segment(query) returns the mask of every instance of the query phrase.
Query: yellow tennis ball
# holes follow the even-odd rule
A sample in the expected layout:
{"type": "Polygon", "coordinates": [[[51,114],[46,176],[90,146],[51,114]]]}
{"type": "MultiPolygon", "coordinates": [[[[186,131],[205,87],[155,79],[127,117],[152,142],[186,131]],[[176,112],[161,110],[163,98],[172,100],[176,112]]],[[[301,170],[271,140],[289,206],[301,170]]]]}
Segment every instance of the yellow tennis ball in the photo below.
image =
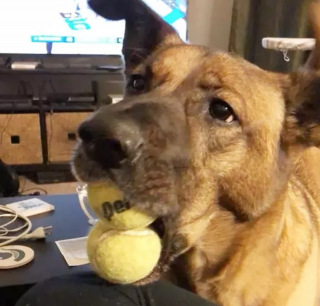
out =
{"type": "Polygon", "coordinates": [[[130,208],[130,204],[126,201],[125,202],[123,194],[121,191],[113,182],[106,182],[108,183],[89,184],[87,188],[88,196],[88,200],[91,207],[96,214],[97,214],[98,218],[103,219],[109,222],[111,226],[115,229],[134,229],[140,227],[144,227],[149,225],[153,222],[155,218],[144,213],[135,208],[130,208]]]}
{"type": "Polygon", "coordinates": [[[87,249],[89,260],[94,270],[103,278],[113,283],[122,284],[128,284],[136,282],[148,276],[153,271],[159,260],[161,252],[161,242],[159,236],[152,230],[148,228],[142,228],[134,230],[124,231],[120,231],[114,230],[108,231],[109,227],[107,223],[99,221],[94,227],[90,233],[88,240],[87,249]]]}

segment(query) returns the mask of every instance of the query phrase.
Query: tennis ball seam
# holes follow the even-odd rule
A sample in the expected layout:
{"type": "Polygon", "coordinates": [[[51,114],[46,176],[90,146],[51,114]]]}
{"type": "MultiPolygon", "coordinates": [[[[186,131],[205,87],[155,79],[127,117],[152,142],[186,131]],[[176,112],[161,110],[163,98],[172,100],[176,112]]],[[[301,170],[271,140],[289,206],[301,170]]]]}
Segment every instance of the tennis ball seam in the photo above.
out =
{"type": "MultiPolygon", "coordinates": [[[[133,283],[143,278],[148,276],[152,271],[154,269],[151,269],[148,273],[142,274],[141,274],[139,278],[135,278],[129,277],[129,279],[124,278],[121,280],[117,277],[115,278],[111,276],[110,271],[107,273],[105,273],[104,269],[100,269],[100,264],[99,259],[97,262],[97,252],[98,248],[95,248],[93,255],[93,266],[98,274],[99,274],[104,278],[111,282],[115,283],[128,284],[133,283]]],[[[105,239],[106,239],[115,235],[113,234],[119,235],[126,239],[124,236],[133,236],[137,237],[157,236],[158,238],[160,249],[161,251],[161,240],[157,234],[153,230],[146,228],[148,229],[143,229],[139,231],[128,231],[124,232],[114,231],[108,233],[104,233],[103,235],[105,239]]],[[[158,255],[155,259],[155,263],[159,261],[161,252],[160,251],[158,255]]]]}
{"type": "Polygon", "coordinates": [[[154,233],[157,234],[156,232],[151,229],[147,228],[146,229],[140,230],[139,229],[129,230],[124,231],[118,230],[110,230],[102,234],[99,238],[99,242],[101,242],[107,238],[111,236],[118,235],[138,236],[148,236],[154,233]]]}

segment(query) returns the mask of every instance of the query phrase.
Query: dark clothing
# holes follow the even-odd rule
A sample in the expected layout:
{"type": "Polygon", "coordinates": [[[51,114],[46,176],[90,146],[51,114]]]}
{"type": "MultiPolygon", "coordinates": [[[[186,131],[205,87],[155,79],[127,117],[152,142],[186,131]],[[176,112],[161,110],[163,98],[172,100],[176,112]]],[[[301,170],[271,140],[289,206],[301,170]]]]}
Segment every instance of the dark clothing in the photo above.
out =
{"type": "Polygon", "coordinates": [[[196,295],[171,284],[163,282],[159,282],[143,287],[138,287],[127,285],[112,285],[91,273],[85,274],[55,278],[41,283],[35,286],[31,289],[17,302],[16,306],[214,306],[214,305],[202,299],[196,295]]]}

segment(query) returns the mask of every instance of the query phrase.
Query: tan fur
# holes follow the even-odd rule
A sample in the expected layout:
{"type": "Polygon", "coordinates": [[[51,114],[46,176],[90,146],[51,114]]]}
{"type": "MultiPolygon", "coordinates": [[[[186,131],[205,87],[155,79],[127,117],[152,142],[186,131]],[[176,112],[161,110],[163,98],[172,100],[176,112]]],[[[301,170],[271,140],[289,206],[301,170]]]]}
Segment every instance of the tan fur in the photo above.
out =
{"type": "MultiPolygon", "coordinates": [[[[190,146],[188,166],[182,167],[174,178],[174,183],[179,209],[166,218],[167,242],[165,253],[174,263],[173,268],[179,277],[184,279],[192,290],[204,298],[223,306],[319,306],[320,288],[319,241],[320,225],[320,150],[316,147],[320,146],[320,74],[316,71],[320,66],[320,5],[318,0],[312,4],[311,16],[317,40],[317,47],[307,64],[308,70],[287,75],[264,71],[236,56],[223,53],[211,53],[206,48],[183,44],[173,31],[164,26],[160,36],[144,51],[146,55],[131,63],[131,57],[125,57],[128,80],[132,74],[139,74],[148,81],[148,92],[134,93],[135,101],[159,101],[169,109],[183,109],[190,146]],[[211,121],[207,113],[207,101],[213,97],[226,101],[233,109],[239,120],[238,124],[226,125],[211,121]]],[[[171,175],[166,168],[160,174],[148,168],[148,172],[136,173],[130,178],[134,183],[120,186],[134,198],[142,201],[138,191],[145,189],[147,184],[154,186],[152,179],[138,186],[138,179],[153,176],[158,179],[157,184],[171,175]]],[[[74,168],[77,176],[86,180],[102,179],[104,174],[86,166],[87,161],[80,147],[74,161],[74,168]],[[86,173],[95,171],[98,175],[90,177],[86,173]]],[[[166,152],[166,144],[156,127],[150,124],[144,132],[144,141],[152,147],[152,158],[157,158],[157,151],[166,152]]],[[[143,199],[156,194],[157,198],[164,197],[163,193],[157,194],[157,188],[143,192],[143,199]]],[[[162,210],[148,206],[155,213],[171,212],[170,202],[162,210]]],[[[159,269],[144,282],[149,282],[158,277],[163,270],[159,269]]],[[[184,122],[177,110],[177,122],[184,122]]],[[[127,33],[127,40],[133,41],[132,34],[127,33]]],[[[129,89],[126,97],[133,96],[129,89]]],[[[141,4],[134,0],[139,10],[141,4]]]]}

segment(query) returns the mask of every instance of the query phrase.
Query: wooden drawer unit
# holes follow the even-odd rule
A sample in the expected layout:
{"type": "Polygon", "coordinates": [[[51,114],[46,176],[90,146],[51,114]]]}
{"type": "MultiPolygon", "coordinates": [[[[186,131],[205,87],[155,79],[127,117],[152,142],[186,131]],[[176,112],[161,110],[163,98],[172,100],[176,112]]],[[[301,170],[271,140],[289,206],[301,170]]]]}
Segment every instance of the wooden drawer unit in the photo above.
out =
{"type": "Polygon", "coordinates": [[[73,150],[77,140],[77,132],[79,125],[92,113],[88,112],[69,112],[67,113],[47,113],[46,116],[47,141],[48,143],[48,158],[50,163],[66,162],[70,161],[73,150]]]}
{"type": "Polygon", "coordinates": [[[39,116],[38,114],[0,114],[0,157],[6,164],[13,165],[39,164],[43,162],[42,153],[42,148],[40,131],[39,116]]]}

